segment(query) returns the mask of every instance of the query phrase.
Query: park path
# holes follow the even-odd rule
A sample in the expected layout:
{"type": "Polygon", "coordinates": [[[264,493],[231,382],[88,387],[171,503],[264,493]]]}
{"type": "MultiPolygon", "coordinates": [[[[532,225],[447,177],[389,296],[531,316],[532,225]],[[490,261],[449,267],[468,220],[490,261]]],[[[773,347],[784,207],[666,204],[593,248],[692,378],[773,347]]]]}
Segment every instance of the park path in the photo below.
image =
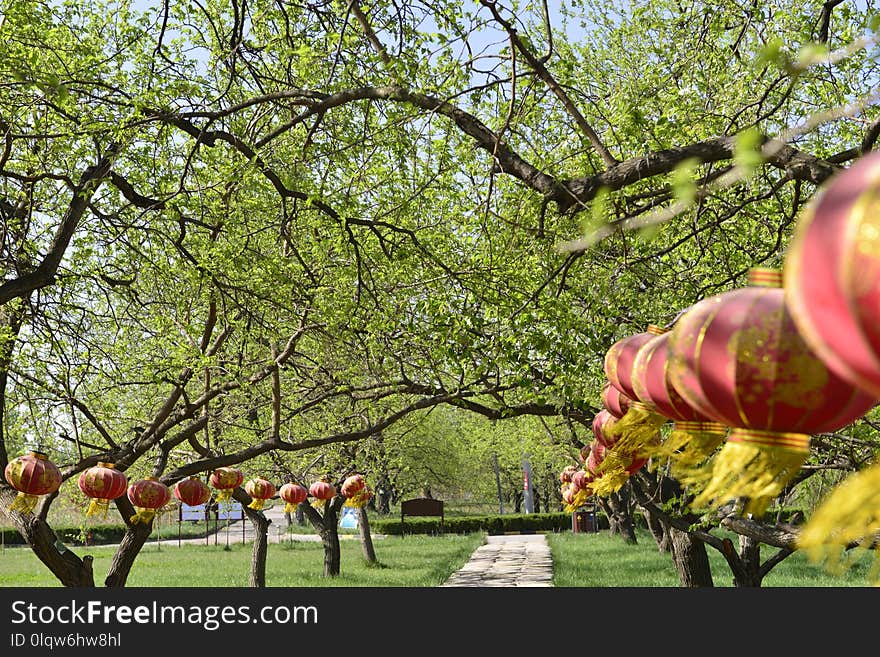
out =
{"type": "Polygon", "coordinates": [[[553,570],[551,552],[545,536],[541,534],[524,534],[520,535],[506,535],[488,536],[485,543],[476,549],[466,564],[452,575],[440,586],[445,587],[552,587],[553,570]]]}

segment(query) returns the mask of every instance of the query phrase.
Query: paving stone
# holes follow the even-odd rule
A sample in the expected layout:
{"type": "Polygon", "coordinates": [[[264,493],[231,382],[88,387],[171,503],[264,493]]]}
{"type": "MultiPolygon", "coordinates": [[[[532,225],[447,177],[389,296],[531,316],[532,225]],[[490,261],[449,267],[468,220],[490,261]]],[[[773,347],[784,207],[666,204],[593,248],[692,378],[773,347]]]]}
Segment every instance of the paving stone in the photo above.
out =
{"type": "Polygon", "coordinates": [[[475,550],[468,562],[443,583],[441,587],[552,587],[552,556],[545,537],[540,534],[489,536],[486,543],[475,550]]]}

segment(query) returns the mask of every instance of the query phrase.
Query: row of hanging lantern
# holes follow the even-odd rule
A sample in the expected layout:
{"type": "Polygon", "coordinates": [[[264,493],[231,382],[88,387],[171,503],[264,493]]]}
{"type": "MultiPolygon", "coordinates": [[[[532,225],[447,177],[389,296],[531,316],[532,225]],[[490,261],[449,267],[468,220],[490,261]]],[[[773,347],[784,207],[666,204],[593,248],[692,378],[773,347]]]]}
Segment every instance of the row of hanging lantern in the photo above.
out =
{"type": "MultiPolygon", "coordinates": [[[[209,477],[211,487],[195,476],[181,480],[171,489],[152,475],[129,484],[126,474],[116,468],[114,463],[100,462],[80,473],[77,487],[91,500],[85,512],[87,516],[101,514],[106,518],[110,502],[126,494],[137,511],[129,520],[134,524],[151,522],[157,512],[171,500],[172,495],[180,502],[189,506],[200,506],[211,498],[213,486],[217,503],[228,503],[235,489],[244,481],[244,474],[234,467],[221,467],[214,470],[209,477]]],[[[42,451],[32,451],[10,461],[4,471],[5,480],[18,492],[8,510],[31,514],[41,496],[56,493],[62,482],[62,475],[59,468],[42,451]]],[[[311,495],[321,505],[336,495],[336,489],[326,476],[307,489],[299,484],[287,483],[277,489],[278,495],[286,504],[286,511],[291,512],[311,495]]],[[[361,474],[353,474],[344,481],[341,492],[350,506],[363,506],[372,498],[372,492],[361,474]]],[[[257,476],[245,483],[244,488],[253,500],[248,507],[259,511],[264,508],[265,502],[276,495],[276,486],[265,478],[257,476]]]]}
{"type": "MultiPolygon", "coordinates": [[[[815,196],[800,217],[781,269],[755,268],[749,272],[748,285],[704,299],[681,312],[670,328],[650,326],[646,331],[620,339],[606,353],[604,367],[607,380],[602,392],[603,407],[592,426],[604,439],[592,488],[598,493],[614,492],[621,484],[620,465],[645,457],[670,464],[671,473],[694,491],[693,508],[715,508],[739,498],[745,501],[743,511],[760,517],[797,474],[809,455],[812,435],[840,430],[867,414],[880,400],[880,153],[872,152],[830,180],[815,196]]],[[[880,529],[880,466],[879,462],[849,477],[820,504],[802,531],[799,544],[817,554],[833,545],[837,551],[854,542],[870,540],[880,529]]]]}

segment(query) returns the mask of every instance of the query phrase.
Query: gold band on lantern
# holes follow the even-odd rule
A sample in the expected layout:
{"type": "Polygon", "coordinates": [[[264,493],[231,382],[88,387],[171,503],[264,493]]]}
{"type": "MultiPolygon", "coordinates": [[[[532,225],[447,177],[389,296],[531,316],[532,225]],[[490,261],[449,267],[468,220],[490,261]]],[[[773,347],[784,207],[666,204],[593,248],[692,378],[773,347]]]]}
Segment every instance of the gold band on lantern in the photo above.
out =
{"type": "Polygon", "coordinates": [[[727,438],[727,442],[747,444],[767,447],[788,449],[800,452],[809,453],[810,441],[810,434],[776,432],[742,428],[732,428],[727,438]]]}
{"type": "Polygon", "coordinates": [[[749,270],[748,275],[748,285],[755,287],[782,287],[783,283],[783,275],[782,271],[778,269],[756,267],[749,270]]]}

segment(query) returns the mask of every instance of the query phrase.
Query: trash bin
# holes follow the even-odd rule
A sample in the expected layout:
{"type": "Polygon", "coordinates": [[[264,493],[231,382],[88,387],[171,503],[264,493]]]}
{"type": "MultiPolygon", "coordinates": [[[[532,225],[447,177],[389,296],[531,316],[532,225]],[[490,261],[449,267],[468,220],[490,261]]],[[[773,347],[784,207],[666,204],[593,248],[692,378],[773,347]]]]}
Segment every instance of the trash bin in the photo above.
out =
{"type": "Polygon", "coordinates": [[[592,533],[596,532],[596,518],[594,510],[584,509],[579,509],[572,514],[572,529],[573,533],[592,533]]]}

